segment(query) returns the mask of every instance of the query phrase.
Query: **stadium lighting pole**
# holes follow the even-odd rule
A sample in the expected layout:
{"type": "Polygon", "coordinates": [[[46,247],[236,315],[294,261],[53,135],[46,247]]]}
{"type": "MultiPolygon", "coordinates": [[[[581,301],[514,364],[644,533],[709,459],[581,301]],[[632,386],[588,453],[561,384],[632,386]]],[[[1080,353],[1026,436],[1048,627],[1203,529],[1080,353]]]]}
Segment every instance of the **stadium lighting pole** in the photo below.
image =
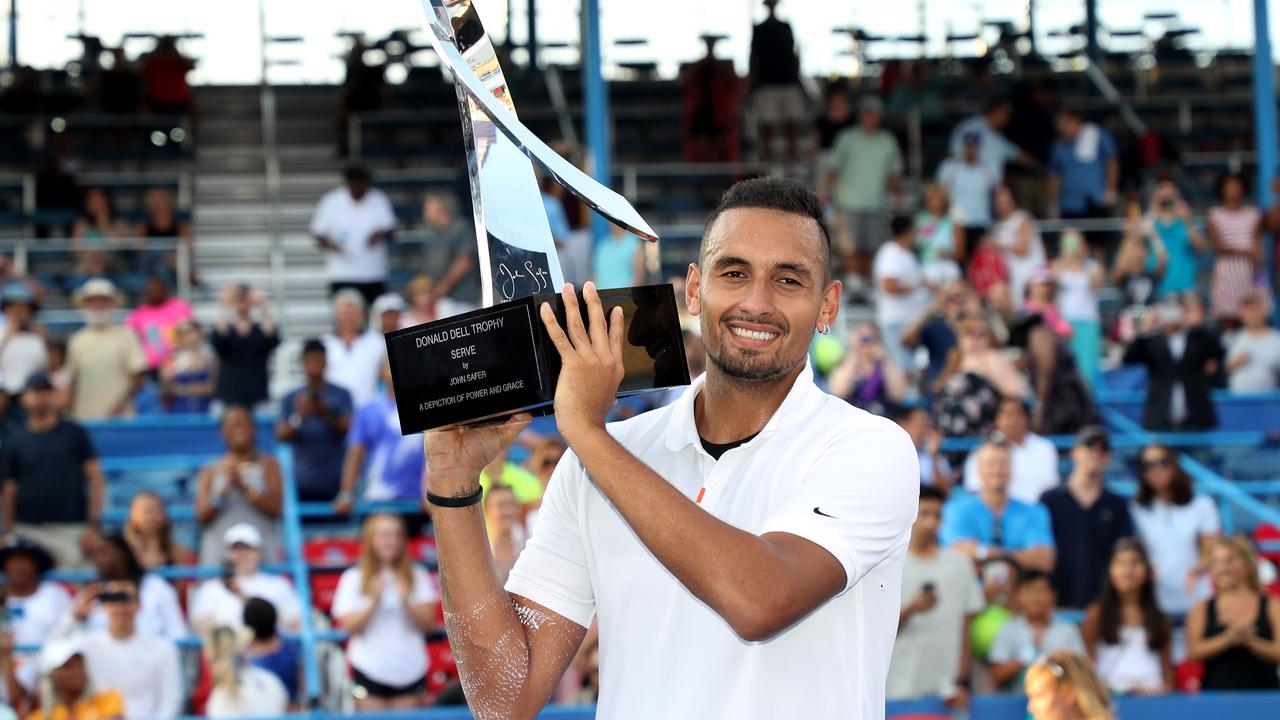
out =
{"type": "MultiPolygon", "coordinates": [[[[587,172],[606,186],[611,185],[611,144],[608,117],[608,88],[603,75],[599,0],[581,0],[581,62],[584,87],[587,172]]],[[[591,223],[593,242],[601,242],[608,234],[608,221],[600,213],[592,213],[591,223]]]]}
{"type": "MultiPolygon", "coordinates": [[[[1271,206],[1273,200],[1271,185],[1276,172],[1277,158],[1277,121],[1274,67],[1269,29],[1269,0],[1253,0],[1255,37],[1255,50],[1253,56],[1253,96],[1257,161],[1257,195],[1260,208],[1265,211],[1271,206]]],[[[1264,242],[1264,266],[1269,285],[1274,286],[1273,270],[1274,236],[1270,242],[1264,242]]]]}

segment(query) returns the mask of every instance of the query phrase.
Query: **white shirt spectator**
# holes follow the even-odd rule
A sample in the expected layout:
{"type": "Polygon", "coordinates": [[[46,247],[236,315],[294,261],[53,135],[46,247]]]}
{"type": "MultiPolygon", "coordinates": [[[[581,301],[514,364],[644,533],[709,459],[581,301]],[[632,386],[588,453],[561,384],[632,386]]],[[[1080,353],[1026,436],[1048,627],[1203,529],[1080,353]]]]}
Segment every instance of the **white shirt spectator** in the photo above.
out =
{"type": "Polygon", "coordinates": [[[279,679],[269,671],[251,665],[240,668],[237,693],[234,699],[226,688],[219,686],[212,689],[206,707],[206,715],[211,718],[258,718],[279,716],[285,714],[288,708],[287,690],[279,679]]]}
{"type": "Polygon", "coordinates": [[[1253,334],[1246,330],[1239,331],[1231,342],[1227,356],[1228,364],[1242,356],[1247,357],[1247,361],[1229,374],[1229,389],[1235,393],[1258,393],[1274,391],[1280,383],[1280,330],[1268,327],[1263,333],[1253,334]]]}
{"type": "MultiPolygon", "coordinates": [[[[395,572],[387,568],[383,573],[383,592],[377,600],[378,607],[362,631],[352,636],[347,647],[347,655],[350,665],[372,681],[395,687],[409,686],[424,678],[428,669],[428,658],[423,650],[422,633],[413,623],[404,609],[404,602],[397,591],[395,572]]],[[[344,570],[334,595],[331,614],[335,617],[364,610],[372,600],[362,593],[362,571],[358,566],[344,570]]],[[[435,601],[439,595],[425,570],[415,565],[412,569],[413,586],[407,601],[416,605],[435,601]]]]}
{"type": "Polygon", "coordinates": [[[377,385],[386,357],[386,345],[384,337],[378,332],[368,331],[358,336],[349,346],[332,333],[325,334],[322,339],[326,352],[326,380],[348,391],[351,395],[353,407],[358,409],[373,399],[377,394],[377,385]]]}
{"type": "Polygon", "coordinates": [[[1031,215],[1024,210],[1018,209],[1004,219],[997,222],[993,227],[992,232],[1009,271],[1009,289],[1016,304],[1020,306],[1025,298],[1026,287],[1035,271],[1047,267],[1047,256],[1040,233],[1031,215]],[[1014,254],[1013,249],[1018,243],[1020,229],[1024,223],[1029,223],[1031,228],[1030,246],[1026,254],[1021,256],[1014,254]]]}
{"type": "Polygon", "coordinates": [[[359,202],[355,201],[346,187],[333,188],[322,197],[311,222],[310,231],[315,236],[326,236],[342,247],[341,251],[326,251],[326,270],[330,281],[366,283],[383,281],[387,276],[388,250],[386,239],[371,247],[369,239],[374,233],[392,231],[396,225],[394,210],[386,194],[375,188],[370,188],[359,202]]]}
{"type": "MultiPolygon", "coordinates": [[[[1008,491],[1011,498],[1030,504],[1037,504],[1045,491],[1055,488],[1060,484],[1058,451],[1050,440],[1029,431],[1024,436],[1022,442],[1017,444],[1010,443],[1011,471],[1008,491]]],[[[977,494],[982,489],[982,482],[977,466],[977,450],[969,453],[964,465],[964,487],[966,491],[977,494]]]]}
{"type": "MultiPolygon", "coordinates": [[[[172,640],[188,636],[188,627],[182,611],[177,593],[169,583],[157,575],[146,573],[139,584],[139,609],[135,619],[135,627],[138,634],[162,637],[172,640]]],[[[86,630],[105,630],[108,624],[105,612],[100,606],[96,606],[91,610],[86,622],[86,630]]]]}
{"type": "Polygon", "coordinates": [[[1168,614],[1186,614],[1197,601],[1211,596],[1211,587],[1207,575],[1199,575],[1192,590],[1187,587],[1188,576],[1200,560],[1200,537],[1217,535],[1221,529],[1217,507],[1209,496],[1196,494],[1187,505],[1179,505],[1153,500],[1148,508],[1135,502],[1130,505],[1132,518],[1139,537],[1147,549],[1154,574],[1157,603],[1162,611],[1168,614]]]}
{"type": "Polygon", "coordinates": [[[125,640],[116,640],[104,631],[90,633],[84,640],[83,652],[90,681],[97,690],[116,690],[124,697],[126,720],[153,720],[178,717],[183,705],[183,684],[179,656],[175,645],[169,639],[137,633],[125,640]]]}
{"type": "Polygon", "coordinates": [[[963,227],[988,227],[992,222],[992,194],[999,182],[997,175],[980,162],[970,165],[958,159],[953,158],[944,161],[940,166],[937,175],[938,182],[948,188],[952,206],[951,212],[953,221],[963,227]]]}
{"type": "Polygon", "coordinates": [[[1008,620],[999,630],[993,642],[989,655],[990,663],[995,664],[1019,661],[1025,665],[1029,665],[1042,655],[1061,650],[1069,651],[1080,656],[1085,656],[1087,652],[1079,629],[1074,623],[1054,617],[1042,632],[1037,631],[1024,616],[1018,615],[1008,620]]]}
{"type": "Polygon", "coordinates": [[[967,631],[966,616],[980,612],[984,607],[985,599],[974,572],[972,561],[957,551],[947,548],[936,548],[933,557],[923,558],[908,552],[903,574],[902,607],[906,607],[927,584],[933,584],[938,603],[928,611],[912,615],[900,629],[894,646],[888,679],[887,696],[891,699],[913,699],[929,696],[951,697],[955,691],[955,680],[959,677],[963,633],[967,631]]]}
{"type": "Polygon", "coordinates": [[[890,241],[882,244],[876,253],[873,266],[873,276],[875,283],[877,324],[882,328],[909,323],[918,317],[929,304],[929,291],[924,285],[923,268],[913,251],[902,247],[896,242],[890,241]],[[894,278],[901,285],[912,288],[910,292],[902,294],[891,294],[884,290],[882,284],[884,279],[894,278]]]}
{"type": "Polygon", "coordinates": [[[0,386],[11,395],[22,392],[29,377],[34,373],[44,371],[47,365],[47,348],[45,339],[33,332],[20,332],[11,336],[6,332],[0,332],[0,386]]]}
{"type": "MultiPolygon", "coordinates": [[[[10,617],[10,627],[15,645],[42,645],[53,636],[61,620],[72,608],[73,596],[60,584],[48,580],[39,583],[34,593],[26,597],[7,596],[4,601],[10,617]]],[[[21,685],[28,691],[34,689],[38,675],[38,654],[15,653],[15,673],[21,685]]],[[[7,688],[0,687],[0,695],[7,699],[7,688]]]]}
{"type": "Polygon", "coordinates": [[[1100,639],[1097,646],[1096,666],[1099,678],[1115,693],[1161,693],[1164,682],[1161,656],[1159,651],[1150,649],[1146,629],[1141,625],[1127,625],[1119,628],[1119,643],[1112,645],[1100,639]]]}
{"type": "Polygon", "coordinates": [[[261,598],[271,603],[276,609],[279,627],[283,630],[296,628],[301,619],[301,605],[298,594],[291,583],[283,577],[261,573],[249,576],[237,577],[235,581],[242,595],[237,595],[229,590],[222,579],[209,580],[203,583],[198,589],[191,605],[192,625],[198,628],[224,626],[239,628],[243,626],[243,616],[244,598],[261,598]]]}
{"type": "Polygon", "coordinates": [[[586,628],[599,607],[601,691],[598,714],[616,720],[680,717],[775,717],[863,719],[884,717],[886,679],[900,607],[902,568],[917,504],[918,460],[909,436],[893,422],[867,413],[817,389],[807,364],[782,404],[757,437],[714,460],[702,449],[692,410],[705,381],[699,377],[674,404],[608,426],[615,438],[674,488],[726,523],[757,535],[785,531],[820,545],[841,562],[846,576],[843,591],[767,642],[745,643],[712,609],[695,597],[648,551],[569,451],[552,476],[529,542],[505,586],[586,628]],[[696,682],[669,683],[670,678],[699,678],[696,682]]]}
{"type": "Polygon", "coordinates": [[[977,133],[981,137],[979,153],[979,161],[993,173],[997,184],[1002,182],[1005,165],[1016,160],[1020,153],[1018,147],[992,126],[980,115],[974,115],[961,122],[953,129],[949,145],[951,158],[963,158],[964,137],[971,133],[977,133]]]}

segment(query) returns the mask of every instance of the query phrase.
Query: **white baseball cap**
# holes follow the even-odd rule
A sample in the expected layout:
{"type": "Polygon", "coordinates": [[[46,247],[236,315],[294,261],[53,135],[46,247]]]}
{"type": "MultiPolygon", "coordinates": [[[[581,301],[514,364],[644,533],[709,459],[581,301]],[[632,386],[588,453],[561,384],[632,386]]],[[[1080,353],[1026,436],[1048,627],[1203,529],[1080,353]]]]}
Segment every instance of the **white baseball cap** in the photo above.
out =
{"type": "Polygon", "coordinates": [[[248,523],[238,523],[227,529],[223,536],[224,544],[228,548],[238,544],[243,544],[256,549],[261,549],[263,542],[262,534],[256,526],[248,523]]]}
{"type": "Polygon", "coordinates": [[[81,654],[82,650],[78,636],[70,636],[50,641],[42,648],[39,657],[39,670],[41,674],[47,674],[63,666],[75,655],[81,654]]]}
{"type": "Polygon", "coordinates": [[[372,306],[371,317],[378,318],[384,313],[389,312],[403,312],[407,306],[403,297],[396,293],[384,293],[375,299],[372,306]]]}

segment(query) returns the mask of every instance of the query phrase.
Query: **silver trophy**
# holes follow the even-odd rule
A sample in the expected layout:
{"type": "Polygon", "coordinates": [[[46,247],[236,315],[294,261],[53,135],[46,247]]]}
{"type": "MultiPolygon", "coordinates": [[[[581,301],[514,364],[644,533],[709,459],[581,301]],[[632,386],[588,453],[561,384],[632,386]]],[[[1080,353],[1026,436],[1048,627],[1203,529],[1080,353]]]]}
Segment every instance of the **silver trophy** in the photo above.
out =
{"type": "MultiPolygon", "coordinates": [[[[429,429],[491,421],[519,412],[550,413],[561,361],[538,316],[538,306],[550,302],[563,327],[562,273],[532,161],[580,200],[622,228],[647,240],[657,240],[656,234],[627,201],[561,157],[519,122],[497,57],[471,0],[423,0],[432,45],[455,81],[467,157],[482,281],[482,308],[386,335],[401,429],[406,434],[429,429]]],[[[626,341],[623,352],[625,372],[619,396],[689,383],[674,291],[669,284],[638,287],[599,290],[607,317],[614,307],[622,307],[626,341]]]]}

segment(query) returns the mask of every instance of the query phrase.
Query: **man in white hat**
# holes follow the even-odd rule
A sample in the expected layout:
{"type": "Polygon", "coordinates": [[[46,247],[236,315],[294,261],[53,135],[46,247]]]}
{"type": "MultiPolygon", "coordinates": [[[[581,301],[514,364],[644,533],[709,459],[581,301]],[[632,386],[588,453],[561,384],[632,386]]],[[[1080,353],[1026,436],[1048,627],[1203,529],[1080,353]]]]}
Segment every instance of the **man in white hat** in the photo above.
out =
{"type": "Polygon", "coordinates": [[[66,368],[71,384],[71,415],[80,420],[130,416],[133,412],[133,398],[141,387],[147,364],[143,349],[135,333],[114,317],[120,303],[120,294],[109,279],[96,278],[88,281],[73,293],[73,299],[84,315],[86,326],[72,335],[67,346],[66,368]]]}
{"type": "Polygon", "coordinates": [[[256,597],[270,602],[276,610],[280,627],[286,630],[296,629],[300,621],[301,606],[297,591],[284,577],[262,573],[261,568],[263,537],[257,527],[248,523],[240,523],[229,527],[222,538],[226,549],[227,569],[223,577],[206,581],[198,589],[191,606],[190,614],[193,626],[201,635],[218,626],[242,627],[245,599],[256,597]]]}

